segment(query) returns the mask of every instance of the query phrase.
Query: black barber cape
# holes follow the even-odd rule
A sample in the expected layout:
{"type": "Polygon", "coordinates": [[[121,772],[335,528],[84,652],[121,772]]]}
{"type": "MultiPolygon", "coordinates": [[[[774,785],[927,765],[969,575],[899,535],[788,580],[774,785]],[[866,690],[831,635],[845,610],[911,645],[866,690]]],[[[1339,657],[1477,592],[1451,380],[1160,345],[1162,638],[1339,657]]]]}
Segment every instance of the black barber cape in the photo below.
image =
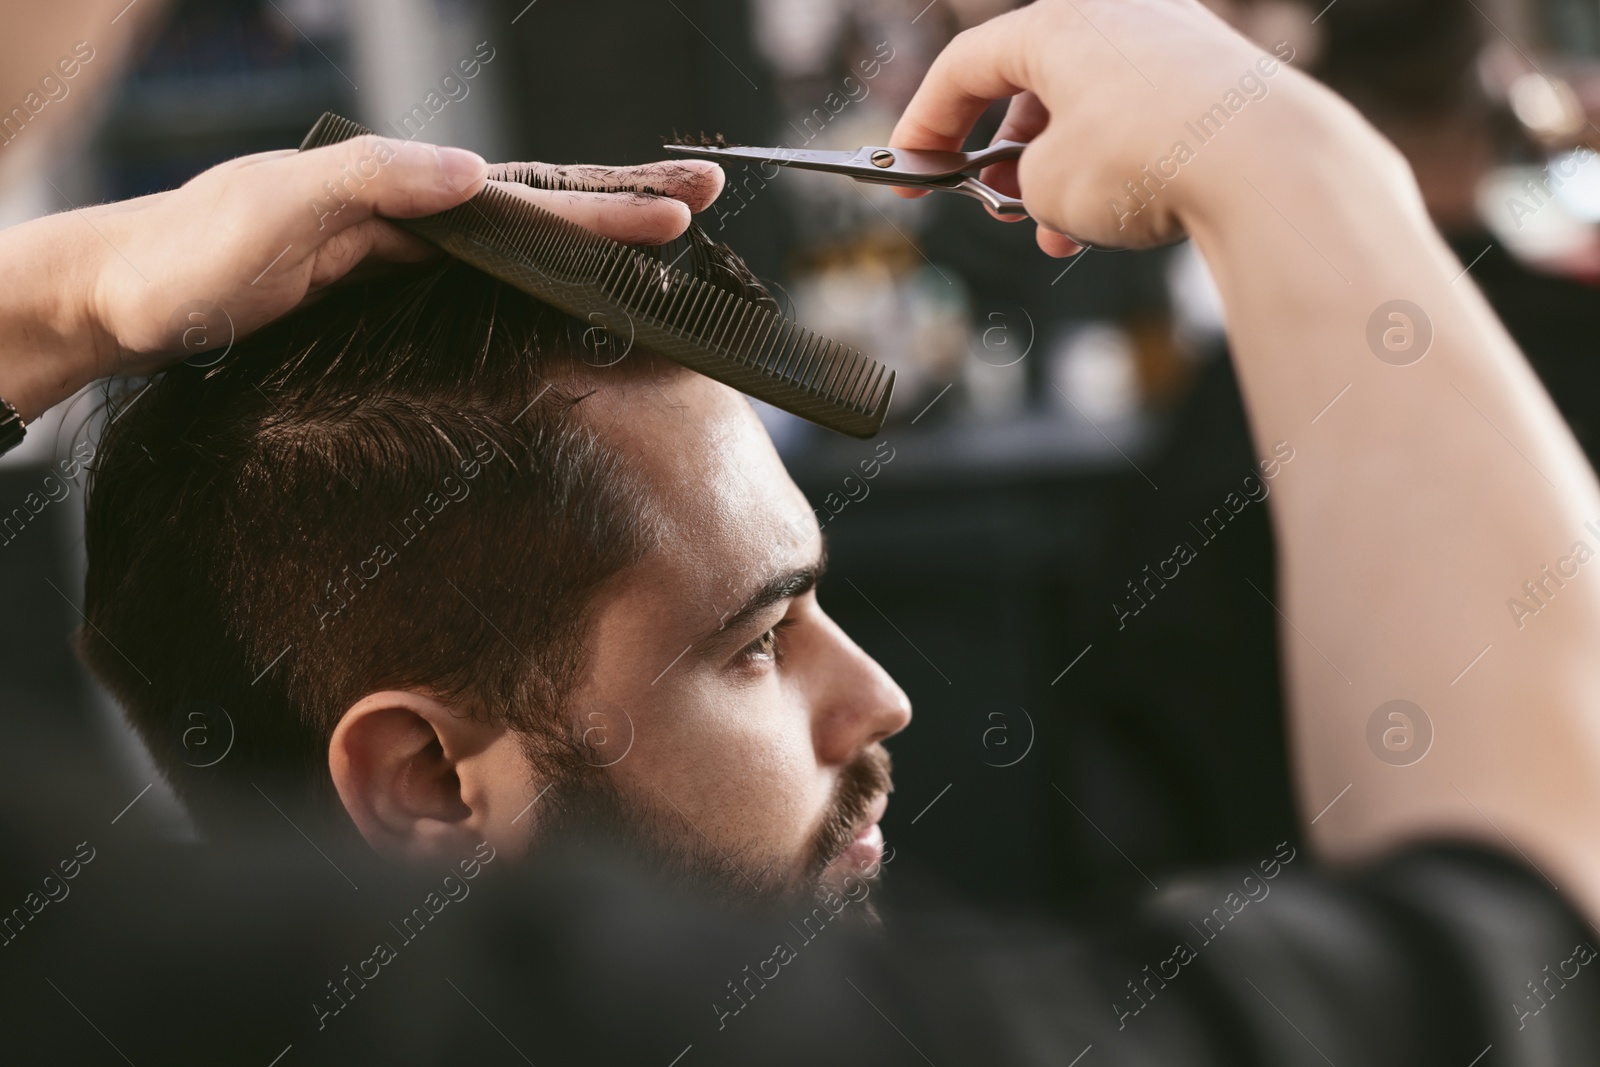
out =
{"type": "Polygon", "coordinates": [[[77,842],[5,852],[5,931],[0,949],[0,1063],[119,1064],[658,1064],[1033,1064],[1060,1067],[1251,1065],[1493,1067],[1600,1063],[1600,974],[1593,933],[1540,873],[1489,851],[1449,844],[1411,850],[1351,876],[1327,877],[1287,846],[1258,865],[1175,881],[1126,906],[1082,913],[1066,926],[953,908],[895,907],[895,868],[871,894],[885,916],[881,931],[850,922],[865,903],[843,897],[783,914],[741,914],[662,892],[610,855],[550,857],[518,870],[487,846],[470,866],[400,876],[371,857],[294,837],[244,853],[141,842],[96,829],[77,842]]]}

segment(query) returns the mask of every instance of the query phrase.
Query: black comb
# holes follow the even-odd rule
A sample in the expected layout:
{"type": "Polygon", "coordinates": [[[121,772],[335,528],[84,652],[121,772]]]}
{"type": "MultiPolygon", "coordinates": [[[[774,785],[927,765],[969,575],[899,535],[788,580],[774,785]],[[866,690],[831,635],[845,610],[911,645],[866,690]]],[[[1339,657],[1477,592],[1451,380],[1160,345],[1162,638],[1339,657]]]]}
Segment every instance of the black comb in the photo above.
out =
{"type": "MultiPolygon", "coordinates": [[[[857,438],[874,437],[884,422],[893,389],[895,372],[852,348],[820,336],[738,294],[678,270],[491,186],[447,212],[416,218],[388,220],[480,270],[618,338],[627,338],[698,372],[809,421],[857,438]]],[[[329,111],[316,122],[300,146],[302,150],[329,145],[373,132],[329,111]]]]}

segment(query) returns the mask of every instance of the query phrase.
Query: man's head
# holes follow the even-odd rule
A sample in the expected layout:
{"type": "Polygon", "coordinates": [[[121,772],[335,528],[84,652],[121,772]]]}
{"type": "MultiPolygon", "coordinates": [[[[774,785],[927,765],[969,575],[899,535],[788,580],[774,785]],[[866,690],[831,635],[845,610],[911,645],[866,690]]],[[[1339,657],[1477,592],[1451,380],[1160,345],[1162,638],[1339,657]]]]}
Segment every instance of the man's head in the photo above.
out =
{"type": "Polygon", "coordinates": [[[212,367],[179,366],[126,405],[107,430],[88,506],[85,659],[113,690],[203,830],[235,835],[287,811],[344,813],[369,844],[390,855],[427,860],[467,852],[482,839],[511,851],[602,828],[673,872],[737,897],[759,898],[830,882],[871,861],[874,838],[850,845],[878,817],[889,777],[881,741],[909,721],[906,696],[818,607],[812,586],[824,563],[819,529],[750,407],[737,392],[642,352],[598,360],[586,326],[456,263],[393,282],[346,288],[241,342],[212,367]],[[230,732],[231,750],[196,750],[196,725],[230,732]]]}

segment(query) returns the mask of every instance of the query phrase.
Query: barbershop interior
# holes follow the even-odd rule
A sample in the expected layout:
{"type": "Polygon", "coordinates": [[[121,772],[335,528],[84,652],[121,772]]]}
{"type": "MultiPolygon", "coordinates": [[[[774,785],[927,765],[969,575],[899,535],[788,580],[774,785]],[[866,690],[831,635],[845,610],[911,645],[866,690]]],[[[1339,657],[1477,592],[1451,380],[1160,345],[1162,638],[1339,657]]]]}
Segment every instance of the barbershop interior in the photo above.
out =
{"type": "MultiPolygon", "coordinates": [[[[1303,852],[1306,821],[1292,787],[1271,512],[1275,478],[1295,479],[1295,440],[1253,445],[1212,276],[1191,242],[1138,251],[1096,246],[1062,260],[1040,251],[1031,225],[999,224],[968,196],[900,197],[888,188],[803,169],[728,162],[724,191],[696,223],[740,254],[793,320],[874,357],[896,373],[894,399],[875,439],[854,440],[757,401],[760,418],[822,529],[828,558],[819,603],[910,697],[915,723],[890,741],[895,789],[881,828],[895,855],[884,899],[930,910],[976,908],[1022,923],[1083,921],[1196,871],[1229,870],[1303,852]]],[[[642,165],[684,135],[809,151],[885,144],[930,64],[956,35],[1012,8],[1006,0],[774,0],[145,0],[124,10],[127,42],[101,44],[46,107],[78,110],[46,140],[8,129],[0,153],[0,225],[169,189],[234,156],[296,147],[322,112],[342,114],[383,135],[470,148],[487,159],[642,165]]],[[[1591,461],[1600,457],[1600,298],[1600,132],[1600,6],[1585,0],[1208,0],[1208,5],[1259,48],[1338,92],[1407,157],[1434,223],[1524,353],[1591,461]]],[[[83,500],[108,411],[98,384],[50,411],[0,463],[0,658],[7,851],[51,857],[72,835],[199,848],[204,840],[123,715],[74,654],[85,568],[83,500]]],[[[1183,160],[1164,159],[1107,210],[1139,212],[1150,190],[1182,179],[1183,160]]],[[[998,103],[976,123],[968,148],[987,145],[1005,116],[998,103]]],[[[1267,74],[1239,83],[1246,111],[1278,90],[1267,74]]],[[[5,908],[37,878],[26,866],[7,872],[5,908]]],[[[522,1031],[503,1058],[544,1063],[522,1031]]],[[[190,972],[190,981],[236,957],[221,947],[190,972]]],[[[884,1060],[908,1053],[889,1029],[884,1060]]],[[[286,828],[284,847],[318,846],[286,828]]]]}

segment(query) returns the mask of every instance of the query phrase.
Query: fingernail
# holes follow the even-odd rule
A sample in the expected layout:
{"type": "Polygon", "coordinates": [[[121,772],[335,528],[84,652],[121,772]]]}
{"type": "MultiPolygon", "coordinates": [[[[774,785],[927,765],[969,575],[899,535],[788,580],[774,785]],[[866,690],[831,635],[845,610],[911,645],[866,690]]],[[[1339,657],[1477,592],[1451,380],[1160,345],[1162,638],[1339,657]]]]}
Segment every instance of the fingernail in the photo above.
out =
{"type": "Polygon", "coordinates": [[[452,189],[466,189],[486,178],[488,171],[488,164],[481,156],[468,150],[452,147],[434,147],[443,182],[452,189]]]}

